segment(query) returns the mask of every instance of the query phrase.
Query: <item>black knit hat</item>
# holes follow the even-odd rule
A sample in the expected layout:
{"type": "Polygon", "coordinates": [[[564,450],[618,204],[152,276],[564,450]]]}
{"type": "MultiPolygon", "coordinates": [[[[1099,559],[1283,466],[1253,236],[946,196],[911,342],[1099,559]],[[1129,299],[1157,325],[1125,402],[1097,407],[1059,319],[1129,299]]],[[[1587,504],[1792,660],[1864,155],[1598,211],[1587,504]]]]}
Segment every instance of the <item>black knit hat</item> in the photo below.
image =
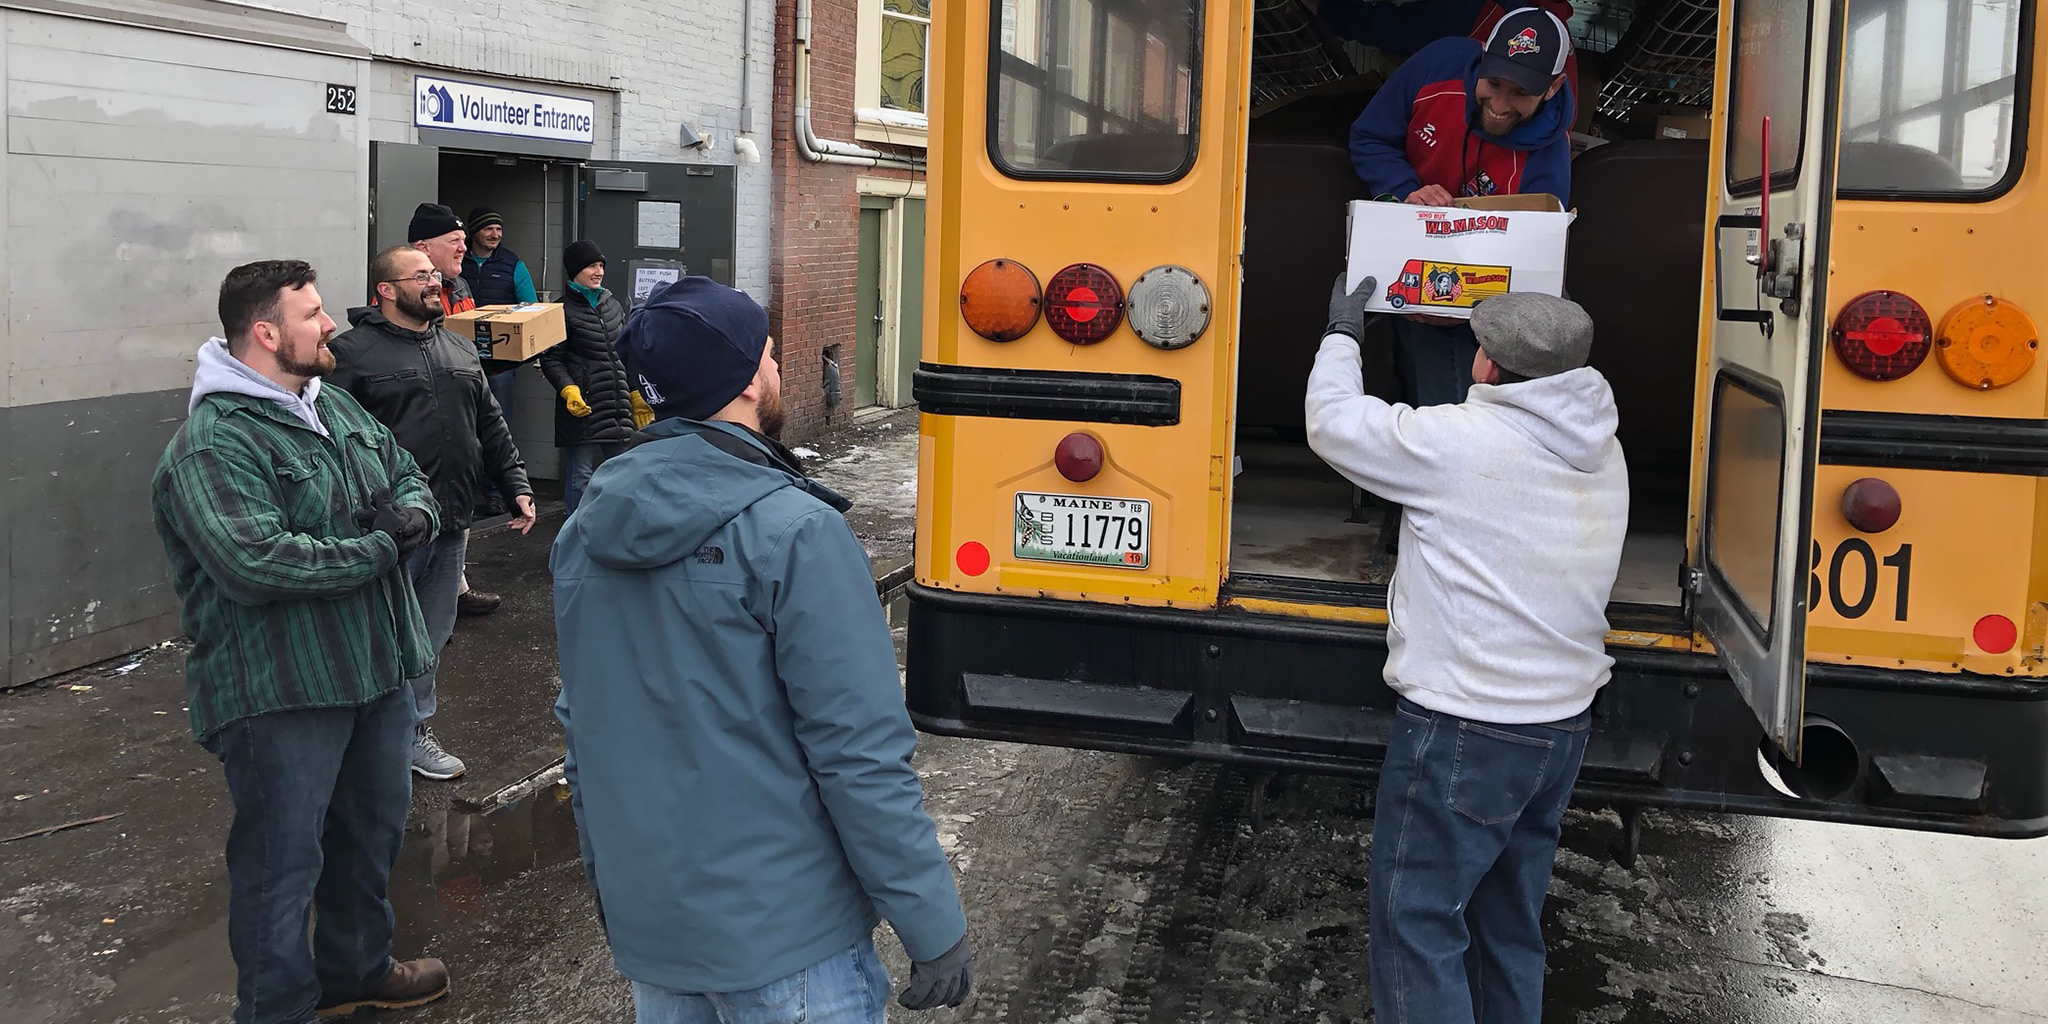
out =
{"type": "Polygon", "coordinates": [[[503,220],[498,212],[488,206],[479,206],[470,210],[465,226],[467,234],[472,237],[483,228],[493,225],[503,226],[503,220]]]}
{"type": "Polygon", "coordinates": [[[448,206],[434,203],[423,203],[418,206],[408,227],[407,243],[435,238],[463,229],[463,223],[448,206]]]}
{"type": "Polygon", "coordinates": [[[578,240],[569,244],[564,251],[564,272],[566,277],[572,279],[589,265],[607,262],[605,256],[594,242],[587,240],[578,240]]]}

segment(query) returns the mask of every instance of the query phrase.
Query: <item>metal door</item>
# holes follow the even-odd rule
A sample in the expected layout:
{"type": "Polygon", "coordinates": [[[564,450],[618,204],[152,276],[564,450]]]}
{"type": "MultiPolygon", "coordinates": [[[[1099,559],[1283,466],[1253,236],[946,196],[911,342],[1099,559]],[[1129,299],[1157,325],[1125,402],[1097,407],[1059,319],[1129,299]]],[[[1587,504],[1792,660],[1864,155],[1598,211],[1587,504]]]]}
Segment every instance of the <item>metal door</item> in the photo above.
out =
{"type": "Polygon", "coordinates": [[[659,283],[690,275],[705,276],[731,287],[734,283],[736,176],[732,166],[608,161],[584,167],[581,188],[583,236],[597,244],[607,257],[606,286],[629,306],[637,306],[659,283]]]}
{"type": "Polygon", "coordinates": [[[372,246],[370,255],[407,242],[406,234],[414,212],[420,203],[440,202],[440,149],[436,146],[373,142],[371,148],[370,234],[372,246]]]}
{"type": "Polygon", "coordinates": [[[1696,620],[1772,739],[1788,756],[1799,757],[1804,698],[1808,568],[1819,415],[1818,391],[1825,325],[1827,248],[1835,183],[1843,0],[1733,0],[1722,13],[1729,97],[1714,132],[1711,194],[1714,231],[1710,293],[1715,315],[1701,380],[1704,471],[1689,559],[1696,620]]]}

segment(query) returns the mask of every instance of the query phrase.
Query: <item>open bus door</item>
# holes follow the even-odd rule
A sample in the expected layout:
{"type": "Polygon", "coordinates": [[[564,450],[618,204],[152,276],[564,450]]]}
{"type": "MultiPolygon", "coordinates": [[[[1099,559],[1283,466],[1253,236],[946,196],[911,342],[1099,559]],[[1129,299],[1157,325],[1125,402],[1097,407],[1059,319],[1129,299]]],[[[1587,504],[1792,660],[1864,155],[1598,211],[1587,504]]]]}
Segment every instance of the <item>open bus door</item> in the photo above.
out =
{"type": "Polygon", "coordinates": [[[1733,0],[1719,41],[1727,68],[1728,102],[1713,131],[1709,253],[1713,307],[1696,408],[1702,417],[1688,577],[1695,619],[1774,743],[1791,759],[1800,757],[1805,690],[1805,651],[1813,504],[1831,209],[1835,191],[1843,0],[1733,0]]]}

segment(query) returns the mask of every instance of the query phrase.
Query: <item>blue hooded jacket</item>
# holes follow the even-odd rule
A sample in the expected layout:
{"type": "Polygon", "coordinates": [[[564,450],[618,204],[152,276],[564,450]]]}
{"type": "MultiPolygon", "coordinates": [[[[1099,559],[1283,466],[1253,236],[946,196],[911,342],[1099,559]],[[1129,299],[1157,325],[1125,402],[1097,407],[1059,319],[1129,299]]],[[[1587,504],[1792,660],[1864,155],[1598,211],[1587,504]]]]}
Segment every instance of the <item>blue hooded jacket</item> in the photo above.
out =
{"type": "Polygon", "coordinates": [[[1357,174],[1372,190],[1401,199],[1424,185],[1441,185],[1455,197],[1549,193],[1570,208],[1570,134],[1574,97],[1568,84],[1504,137],[1490,136],[1476,129],[1476,75],[1483,44],[1468,38],[1445,38],[1429,44],[1400,66],[1369,102],[1351,130],[1350,149],[1357,174]]]}
{"type": "Polygon", "coordinates": [[[937,958],[966,934],[956,884],[911,764],[916,738],[903,702],[889,627],[876,595],[868,558],[843,517],[844,499],[803,477],[784,448],[740,426],[669,419],[648,426],[647,441],[601,466],[555,543],[551,559],[562,687],[555,709],[568,745],[565,763],[585,862],[619,971],[632,980],[682,992],[741,992],[794,974],[862,940],[886,917],[914,961],[937,958]]]}

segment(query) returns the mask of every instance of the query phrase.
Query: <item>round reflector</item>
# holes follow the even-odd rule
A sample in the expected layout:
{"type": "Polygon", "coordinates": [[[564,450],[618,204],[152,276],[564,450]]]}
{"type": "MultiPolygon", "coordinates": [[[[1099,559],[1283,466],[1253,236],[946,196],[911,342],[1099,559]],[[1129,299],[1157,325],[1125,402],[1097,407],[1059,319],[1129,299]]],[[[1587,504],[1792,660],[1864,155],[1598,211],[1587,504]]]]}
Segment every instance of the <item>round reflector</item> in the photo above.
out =
{"type": "Polygon", "coordinates": [[[996,258],[980,264],[963,281],[959,298],[962,315],[970,329],[987,340],[998,342],[1012,341],[1028,333],[1038,322],[1041,311],[1041,293],[1039,282],[1029,269],[1014,261],[996,258]]]}
{"type": "Polygon", "coordinates": [[[969,576],[978,577],[987,572],[991,563],[991,556],[987,547],[980,543],[970,541],[960,546],[956,553],[956,563],[962,572],[969,576]]]}
{"type": "Polygon", "coordinates": [[[1124,313],[1124,301],[1121,286],[1104,268],[1091,264],[1072,264],[1055,274],[1046,288],[1044,317],[1054,333],[1073,344],[1088,345],[1103,341],[1121,325],[1124,313]]]}
{"type": "Polygon", "coordinates": [[[2040,336],[2031,318],[2016,306],[1988,294],[1962,303],[1946,315],[1936,338],[1936,358],[1946,373],[1966,387],[1988,391],[2006,386],[2022,378],[2034,364],[2040,336]]]}
{"type": "Polygon", "coordinates": [[[2018,632],[2015,623],[2008,617],[1994,614],[1983,617],[1976,623],[1973,632],[1973,639],[1979,648],[1991,654],[2003,654],[2011,650],[2017,642],[2018,632]]]}
{"type": "Polygon", "coordinates": [[[1175,265],[1165,265],[1146,271],[1133,282],[1129,297],[1127,315],[1133,330],[1142,341],[1162,350],[1174,350],[1186,347],[1201,337],[1210,323],[1211,307],[1209,291],[1197,275],[1187,268],[1175,265]]]}
{"type": "Polygon", "coordinates": [[[1882,479],[1867,477],[1854,481],[1844,490],[1841,500],[1841,509],[1846,520],[1857,530],[1872,534],[1884,532],[1896,524],[1901,514],[1901,498],[1895,487],[1882,479]]]}
{"type": "Polygon", "coordinates": [[[1859,376],[1874,381],[1896,380],[1910,373],[1925,360],[1934,343],[1930,318],[1919,304],[1903,294],[1890,291],[1872,291],[1853,298],[1836,317],[1832,333],[1833,349],[1846,367],[1859,376]]]}
{"type": "Polygon", "coordinates": [[[1088,433],[1074,432],[1064,437],[1057,445],[1054,455],[1054,465],[1064,478],[1077,483],[1093,479],[1102,469],[1104,461],[1104,448],[1098,439],[1088,433]]]}

